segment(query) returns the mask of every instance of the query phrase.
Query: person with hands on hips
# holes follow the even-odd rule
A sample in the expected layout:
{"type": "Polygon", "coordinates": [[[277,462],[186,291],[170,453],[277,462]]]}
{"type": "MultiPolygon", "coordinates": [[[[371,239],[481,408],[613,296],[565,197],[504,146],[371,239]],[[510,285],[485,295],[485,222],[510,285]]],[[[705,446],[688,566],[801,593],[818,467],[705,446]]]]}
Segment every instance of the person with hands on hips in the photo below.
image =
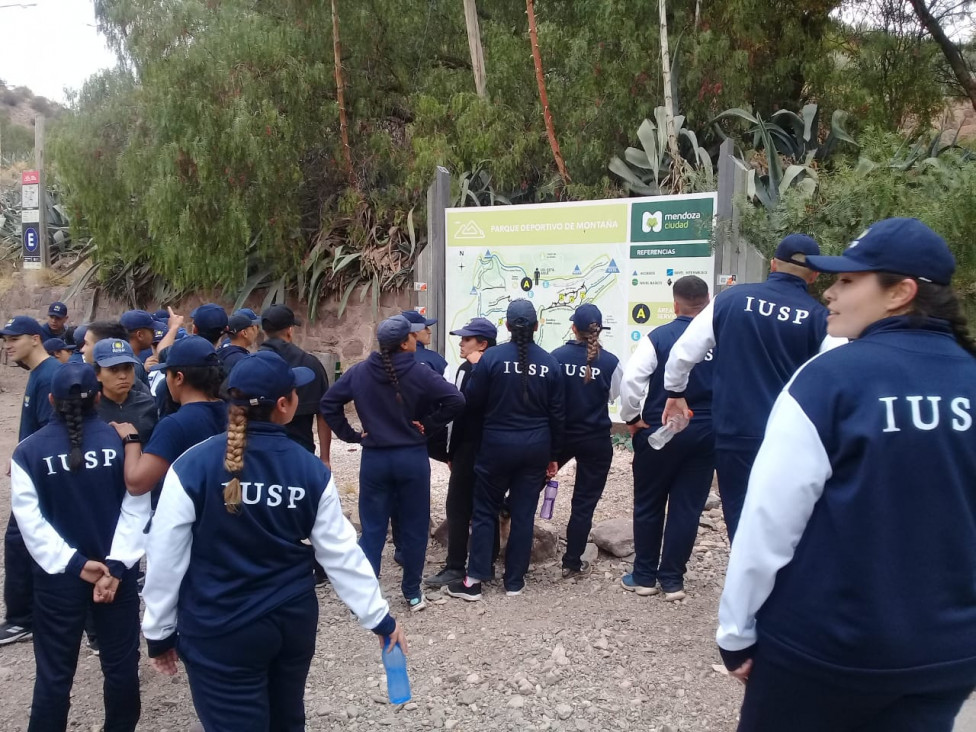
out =
{"type": "Polygon", "coordinates": [[[443,428],[463,410],[465,402],[458,389],[434,371],[415,359],[416,338],[409,321],[400,314],[383,321],[377,328],[378,351],[346,371],[325,394],[321,401],[321,413],[335,435],[341,440],[363,445],[360,473],[359,509],[362,531],[360,545],[378,577],[380,573],[382,554],[392,516],[397,518],[399,548],[403,560],[402,591],[412,613],[427,607],[420,587],[429,535],[430,507],[430,466],[425,436],[443,428]],[[363,430],[359,432],[351,426],[345,415],[345,404],[354,402],[363,430]]]}
{"type": "Polygon", "coordinates": [[[874,223],[838,257],[807,256],[809,268],[838,275],[826,294],[829,333],[853,342],[815,357],[799,369],[776,399],[749,481],[738,533],[733,543],[719,611],[718,644],[727,668],[747,684],[738,731],[843,732],[950,732],[955,716],[976,685],[976,445],[972,413],[976,400],[976,349],[950,283],[956,263],[944,240],[917,219],[894,218],[874,223]]]}
{"type": "Polygon", "coordinates": [[[123,478],[123,444],[114,429],[100,420],[94,408],[99,398],[99,382],[89,364],[70,363],[59,366],[52,375],[50,399],[55,414],[49,424],[20,443],[14,451],[11,472],[12,507],[34,565],[34,648],[36,676],[28,730],[63,730],[67,727],[71,688],[87,613],[91,612],[99,640],[101,665],[104,677],[105,729],[115,732],[134,730],[140,717],[137,564],[143,553],[150,506],[149,496],[131,496],[123,478]]]}
{"type": "Polygon", "coordinates": [[[305,729],[304,690],[315,644],[319,610],[312,567],[313,558],[325,568],[339,597],[350,607],[363,627],[407,649],[406,636],[390,612],[372,569],[356,542],[355,530],[344,516],[331,472],[319,459],[290,438],[284,428],[299,406],[296,389],[312,380],[315,373],[303,367],[292,368],[277,354],[266,350],[247,356],[238,363],[227,382],[231,405],[228,430],[189,449],[169,469],[147,544],[147,571],[143,597],[146,607],[142,626],[154,667],[166,674],[176,673],[178,657],[184,662],[197,715],[207,732],[298,732],[305,729]]]}

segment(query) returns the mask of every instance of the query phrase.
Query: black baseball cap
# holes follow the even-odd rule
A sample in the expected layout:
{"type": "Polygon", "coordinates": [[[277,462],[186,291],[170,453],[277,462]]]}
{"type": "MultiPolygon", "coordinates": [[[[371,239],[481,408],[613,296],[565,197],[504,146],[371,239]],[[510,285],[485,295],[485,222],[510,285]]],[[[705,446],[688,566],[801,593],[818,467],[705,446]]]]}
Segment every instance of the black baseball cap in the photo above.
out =
{"type": "Polygon", "coordinates": [[[774,258],[785,262],[802,266],[806,266],[807,257],[820,254],[820,247],[812,237],[804,234],[790,234],[782,239],[775,250],[774,258]]]}
{"type": "Polygon", "coordinates": [[[46,351],[50,354],[60,350],[71,351],[75,350],[76,346],[67,344],[62,338],[51,338],[44,341],[43,345],[46,351]]]}
{"type": "Polygon", "coordinates": [[[296,318],[292,309],[285,305],[272,305],[263,312],[261,316],[261,325],[263,330],[273,332],[280,331],[292,326],[297,326],[301,325],[301,321],[296,318]]]}

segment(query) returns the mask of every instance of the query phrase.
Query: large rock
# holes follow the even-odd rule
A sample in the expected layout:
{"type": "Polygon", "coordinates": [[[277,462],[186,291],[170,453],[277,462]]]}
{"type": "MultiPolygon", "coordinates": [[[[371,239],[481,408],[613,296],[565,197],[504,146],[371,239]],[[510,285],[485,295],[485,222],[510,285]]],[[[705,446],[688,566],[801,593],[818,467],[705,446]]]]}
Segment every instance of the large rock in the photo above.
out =
{"type": "Polygon", "coordinates": [[[591,540],[601,549],[617,557],[627,557],[635,552],[632,518],[626,517],[606,520],[594,526],[591,535],[591,540]]]}
{"type": "MultiPolygon", "coordinates": [[[[558,550],[558,536],[550,530],[536,525],[534,529],[533,542],[531,554],[531,562],[536,563],[545,562],[556,557],[558,550]]],[[[446,547],[447,543],[447,521],[443,520],[432,532],[432,538],[439,544],[446,547]]],[[[507,545],[510,526],[510,519],[504,518],[501,522],[501,542],[502,556],[507,545]]]]}
{"type": "Polygon", "coordinates": [[[446,547],[448,540],[448,524],[446,519],[432,530],[431,535],[434,540],[435,541],[442,546],[446,547]]]}

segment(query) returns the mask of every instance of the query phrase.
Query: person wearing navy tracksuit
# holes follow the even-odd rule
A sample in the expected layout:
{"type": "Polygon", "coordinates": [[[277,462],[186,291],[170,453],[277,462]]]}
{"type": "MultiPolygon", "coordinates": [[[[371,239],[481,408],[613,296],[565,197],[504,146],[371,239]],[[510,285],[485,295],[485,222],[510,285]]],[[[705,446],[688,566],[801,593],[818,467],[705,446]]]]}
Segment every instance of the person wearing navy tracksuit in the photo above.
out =
{"type": "Polygon", "coordinates": [[[602,330],[602,314],[596,305],[584,304],[576,309],[571,319],[575,339],[551,352],[564,371],[565,430],[563,444],[556,460],[560,468],[573,457],[577,461],[570,516],[566,531],[567,547],[562,559],[562,577],[566,579],[589,570],[589,563],[581,560],[591,528],[595,509],[603,493],[611,465],[613,452],[608,404],[616,400],[623,371],[617,357],[600,346],[599,337],[602,330]]]}
{"type": "Polygon", "coordinates": [[[432,334],[430,328],[438,322],[436,318],[428,318],[416,310],[408,310],[401,313],[413,325],[417,343],[417,349],[415,355],[416,360],[425,364],[440,375],[444,375],[448,364],[445,358],[438,352],[427,347],[431,344],[432,334]]]}
{"type": "Polygon", "coordinates": [[[656,595],[663,589],[665,599],[672,602],[684,599],[684,576],[697,534],[699,518],[706,502],[714,471],[714,442],[711,417],[713,354],[709,354],[691,370],[685,397],[693,414],[691,422],[659,450],[652,449],[647,440],[659,427],[666,399],[663,367],[673,346],[696,316],[709,302],[708,285],[694,275],[680,278],[673,285],[675,320],[656,328],[641,340],[626,366],[621,384],[621,417],[629,426],[633,443],[634,508],[633,521],[636,554],[632,573],[622,576],[621,583],[624,589],[642,596],[656,595]]]}
{"type": "Polygon", "coordinates": [[[888,219],[870,226],[840,257],[808,257],[810,267],[838,275],[826,294],[831,335],[855,339],[848,345],[823,354],[804,364],[777,398],[755,463],[719,609],[718,643],[728,669],[747,683],[739,732],[786,730],[793,732],[949,732],[962,704],[976,686],[976,463],[973,410],[976,405],[976,349],[950,282],[956,264],[944,240],[917,219],[888,219]]]}
{"type": "Polygon", "coordinates": [[[147,544],[147,571],[143,597],[146,607],[142,627],[154,666],[163,673],[176,674],[177,655],[184,662],[196,711],[206,732],[297,732],[305,730],[304,693],[308,671],[314,652],[319,610],[312,570],[313,558],[326,567],[337,593],[356,615],[362,626],[405,647],[405,636],[391,615],[371,568],[357,544],[354,529],[344,517],[331,471],[314,455],[289,438],[284,428],[299,406],[296,388],[313,380],[314,372],[303,367],[293,369],[273,351],[246,356],[234,369],[228,383],[231,404],[228,430],[189,449],[169,469],[147,544]]]}
{"type": "Polygon", "coordinates": [[[343,441],[362,444],[359,503],[362,532],[360,543],[377,576],[380,572],[382,555],[392,515],[398,519],[400,549],[403,560],[402,592],[413,612],[427,607],[420,587],[429,535],[430,505],[430,467],[425,436],[444,427],[462,411],[466,400],[454,386],[413,358],[416,341],[409,321],[400,314],[382,322],[377,329],[379,351],[371,353],[367,360],[348,368],[322,398],[321,413],[336,436],[343,441]],[[353,428],[345,417],[344,408],[349,401],[354,402],[362,427],[362,433],[353,428]]]}
{"type": "Polygon", "coordinates": [[[12,507],[34,564],[34,648],[36,676],[28,730],[34,732],[66,730],[72,683],[78,660],[80,642],[87,615],[91,613],[99,638],[101,667],[104,675],[105,732],[127,732],[135,729],[140,716],[137,564],[144,550],[144,527],[149,516],[149,496],[138,497],[128,494],[123,474],[123,443],[113,428],[101,421],[95,410],[100,385],[90,365],[70,363],[57,367],[52,377],[50,394],[55,413],[50,423],[20,443],[13,454],[11,469],[12,507]]]}
{"type": "Polygon", "coordinates": [[[765,283],[737,285],[721,293],[695,318],[672,349],[665,367],[664,386],[669,396],[662,415],[662,424],[689,408],[684,395],[691,370],[715,346],[713,409],[713,427],[715,438],[715,463],[723,510],[730,541],[734,538],[751,468],[775,397],[799,366],[820,351],[844,343],[826,334],[826,309],[808,294],[807,288],[818,275],[803,264],[806,257],[819,254],[819,245],[807,235],[791,234],[781,241],[770,264],[771,273],[765,283]]]}
{"type": "Polygon", "coordinates": [[[481,582],[492,578],[491,566],[496,522],[507,491],[511,525],[505,556],[504,587],[508,596],[519,596],[524,588],[524,576],[529,567],[533,536],[534,517],[546,476],[555,474],[558,466],[556,461],[562,447],[565,416],[563,374],[559,363],[532,340],[539,322],[531,301],[520,299],[509,303],[505,323],[511,334],[511,341],[488,349],[472,372],[466,394],[472,409],[484,411],[483,434],[475,469],[477,479],[466,577],[448,585],[448,595],[470,601],[481,600],[481,582]]]}

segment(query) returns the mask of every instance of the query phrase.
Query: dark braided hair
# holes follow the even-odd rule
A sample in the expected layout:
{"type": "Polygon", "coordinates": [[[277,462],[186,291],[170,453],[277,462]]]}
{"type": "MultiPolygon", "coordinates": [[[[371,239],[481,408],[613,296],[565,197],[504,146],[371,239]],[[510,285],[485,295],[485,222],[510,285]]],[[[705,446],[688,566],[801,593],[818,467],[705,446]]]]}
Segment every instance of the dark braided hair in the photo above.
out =
{"type": "Polygon", "coordinates": [[[63,419],[67,428],[71,448],[69,455],[69,471],[75,471],[81,468],[84,461],[82,451],[83,431],[82,426],[84,418],[94,412],[95,394],[88,397],[82,398],[57,399],[54,404],[55,410],[63,419]]]}
{"type": "Polygon", "coordinates": [[[602,329],[600,324],[594,322],[589,325],[587,331],[581,333],[582,339],[585,342],[587,350],[586,373],[583,383],[589,383],[592,379],[592,364],[598,356],[601,348],[599,341],[599,336],[602,329]]]}
{"type": "Polygon", "coordinates": [[[518,352],[518,357],[521,373],[522,390],[523,402],[528,400],[528,345],[533,342],[534,329],[533,324],[518,321],[507,324],[511,333],[511,341],[516,345],[518,352]]]}
{"type": "MultiPolygon", "coordinates": [[[[917,293],[910,305],[911,309],[909,316],[919,320],[926,318],[935,318],[948,321],[958,345],[976,358],[976,343],[969,331],[967,318],[963,315],[957,295],[951,286],[916,280],[918,288],[917,293]]],[[[878,271],[877,275],[880,286],[885,289],[892,287],[908,277],[903,275],[878,271]]]]}
{"type": "MultiPolygon", "coordinates": [[[[240,515],[242,508],[242,494],[241,481],[244,464],[244,454],[247,442],[247,425],[249,421],[269,421],[275,404],[260,404],[246,407],[231,403],[229,410],[227,440],[224,463],[225,468],[231,475],[231,479],[225,486],[223,496],[226,510],[233,515],[240,515]]],[[[245,395],[235,388],[230,394],[231,398],[240,399],[245,395]]]]}
{"type": "Polygon", "coordinates": [[[381,348],[380,353],[381,358],[388,377],[396,392],[396,399],[399,404],[403,404],[403,399],[400,391],[398,379],[392,360],[392,354],[399,352],[400,343],[390,348],[381,348]]]}

